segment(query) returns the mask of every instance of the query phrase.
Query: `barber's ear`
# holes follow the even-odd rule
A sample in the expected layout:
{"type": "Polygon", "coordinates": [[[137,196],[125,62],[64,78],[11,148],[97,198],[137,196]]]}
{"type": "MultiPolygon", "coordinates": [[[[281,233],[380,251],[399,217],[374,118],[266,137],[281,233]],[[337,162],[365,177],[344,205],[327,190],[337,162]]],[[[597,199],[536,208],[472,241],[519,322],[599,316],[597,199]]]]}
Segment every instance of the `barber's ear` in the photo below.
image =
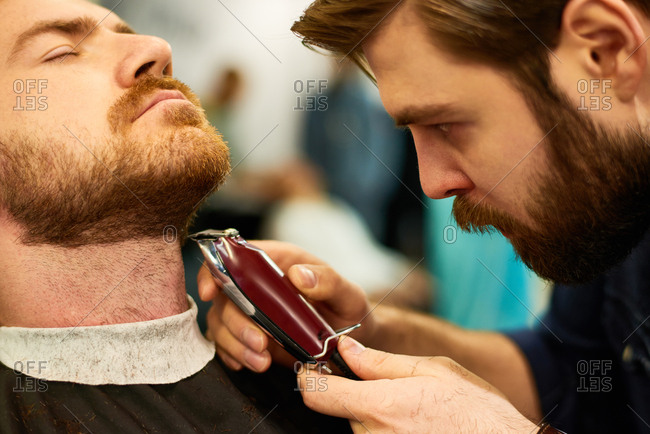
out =
{"type": "Polygon", "coordinates": [[[641,82],[646,65],[646,50],[644,46],[645,39],[641,25],[627,3],[622,0],[569,0],[563,13],[561,46],[575,56],[579,65],[590,78],[612,80],[612,89],[621,101],[628,101],[634,97],[641,82]]]}

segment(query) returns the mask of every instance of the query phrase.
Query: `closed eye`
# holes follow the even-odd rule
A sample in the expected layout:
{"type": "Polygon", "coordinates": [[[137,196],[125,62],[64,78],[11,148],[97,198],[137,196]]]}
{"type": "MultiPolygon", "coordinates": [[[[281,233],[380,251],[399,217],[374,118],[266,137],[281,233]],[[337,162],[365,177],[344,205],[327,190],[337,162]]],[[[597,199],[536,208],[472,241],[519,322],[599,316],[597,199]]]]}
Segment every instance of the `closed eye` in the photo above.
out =
{"type": "Polygon", "coordinates": [[[43,62],[47,63],[48,62],[52,62],[56,60],[63,61],[66,57],[71,56],[77,56],[79,53],[73,51],[72,52],[73,48],[69,46],[62,46],[55,49],[50,52],[44,57],[43,62]]]}

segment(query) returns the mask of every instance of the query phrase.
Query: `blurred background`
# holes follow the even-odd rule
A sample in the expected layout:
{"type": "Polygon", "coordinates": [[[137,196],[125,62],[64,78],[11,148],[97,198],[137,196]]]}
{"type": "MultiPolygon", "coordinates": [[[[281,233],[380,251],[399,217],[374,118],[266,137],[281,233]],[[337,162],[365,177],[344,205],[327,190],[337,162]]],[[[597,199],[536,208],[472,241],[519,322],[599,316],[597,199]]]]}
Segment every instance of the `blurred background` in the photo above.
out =
{"type": "MultiPolygon", "coordinates": [[[[516,260],[509,244],[499,235],[478,236],[460,233],[450,215],[451,201],[430,201],[420,189],[415,151],[409,132],[395,128],[392,120],[384,111],[375,85],[350,63],[309,51],[289,29],[310,2],[306,0],[194,0],[189,4],[170,0],[99,1],[127,21],[136,31],[165,38],[173,48],[174,75],[199,94],[211,123],[222,132],[231,149],[232,174],[225,186],[208,200],[199,213],[191,230],[237,228],[245,239],[270,238],[292,242],[324,259],[344,276],[360,285],[375,302],[396,304],[437,314],[465,327],[481,329],[505,329],[530,325],[543,309],[550,290],[516,260]]],[[[199,304],[199,322],[202,327],[209,304],[199,301],[195,280],[203,258],[192,242],[183,247],[188,291],[199,304]]]]}

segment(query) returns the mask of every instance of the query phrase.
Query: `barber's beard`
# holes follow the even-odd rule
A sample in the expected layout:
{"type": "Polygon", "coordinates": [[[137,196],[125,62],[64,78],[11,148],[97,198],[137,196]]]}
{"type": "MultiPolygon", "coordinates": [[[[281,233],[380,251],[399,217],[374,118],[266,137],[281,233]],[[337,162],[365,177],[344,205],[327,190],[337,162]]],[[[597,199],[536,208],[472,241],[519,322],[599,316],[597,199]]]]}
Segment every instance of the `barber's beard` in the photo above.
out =
{"type": "Polygon", "coordinates": [[[549,162],[549,169],[532,176],[529,200],[525,201],[527,213],[535,223],[536,229],[532,229],[506,213],[485,204],[474,204],[465,197],[458,197],[454,204],[453,213],[460,227],[467,231],[490,232],[495,227],[507,235],[520,259],[541,277],[560,283],[586,283],[623,260],[644,235],[650,223],[650,137],[637,125],[620,132],[598,126],[585,114],[577,111],[564,97],[535,104],[540,125],[546,134],[557,124],[538,151],[545,152],[549,162]]]}
{"type": "Polygon", "coordinates": [[[49,137],[45,132],[14,132],[0,139],[0,203],[24,231],[20,242],[27,244],[47,244],[70,247],[85,245],[113,243],[144,237],[172,238],[175,234],[182,240],[193,214],[203,200],[222,183],[230,169],[228,149],[217,131],[207,122],[197,99],[186,86],[176,80],[148,77],[143,79],[109,110],[109,120],[114,135],[100,144],[84,143],[93,153],[71,146],[71,141],[39,140],[34,137],[49,137]],[[145,142],[130,139],[131,121],[145,99],[158,89],[179,89],[195,106],[180,104],[165,108],[164,120],[167,132],[155,135],[145,142]]]}

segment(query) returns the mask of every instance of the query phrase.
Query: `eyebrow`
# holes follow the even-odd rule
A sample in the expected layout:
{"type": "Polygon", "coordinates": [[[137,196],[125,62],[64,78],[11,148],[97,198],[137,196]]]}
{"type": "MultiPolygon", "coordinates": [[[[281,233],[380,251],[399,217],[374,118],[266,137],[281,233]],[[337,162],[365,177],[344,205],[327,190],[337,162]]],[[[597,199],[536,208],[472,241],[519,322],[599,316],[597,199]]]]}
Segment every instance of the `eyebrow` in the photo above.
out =
{"type": "Polygon", "coordinates": [[[452,105],[447,103],[441,104],[431,104],[420,106],[412,106],[404,108],[394,115],[393,118],[397,127],[404,127],[413,124],[425,122],[431,122],[436,118],[455,115],[461,113],[458,109],[452,105]]]}
{"type": "MultiPolygon", "coordinates": [[[[51,33],[60,33],[70,36],[81,36],[86,37],[98,27],[100,23],[94,18],[87,16],[66,20],[59,20],[39,21],[30,28],[18,36],[9,56],[7,61],[10,62],[20,55],[23,50],[36,38],[44,34],[51,33]]],[[[125,23],[119,21],[113,28],[113,32],[124,34],[135,34],[135,31],[125,23]]]]}

